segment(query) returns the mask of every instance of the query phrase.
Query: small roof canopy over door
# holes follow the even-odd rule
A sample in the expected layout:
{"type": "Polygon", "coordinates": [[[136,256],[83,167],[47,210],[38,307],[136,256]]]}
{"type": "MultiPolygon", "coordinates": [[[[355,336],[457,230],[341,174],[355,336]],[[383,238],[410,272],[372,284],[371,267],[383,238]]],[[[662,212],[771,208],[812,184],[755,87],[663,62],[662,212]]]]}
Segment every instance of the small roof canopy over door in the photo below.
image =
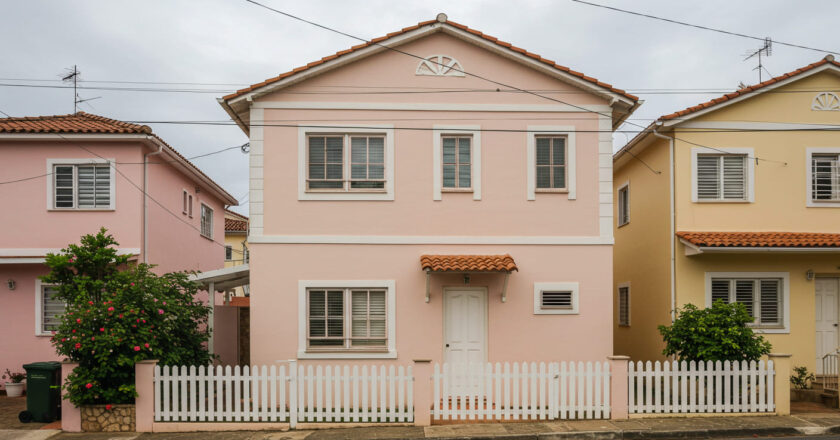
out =
{"type": "Polygon", "coordinates": [[[421,269],[426,272],[426,281],[425,302],[430,302],[431,279],[431,273],[499,273],[505,276],[501,297],[502,302],[506,302],[506,292],[509,274],[513,271],[518,271],[515,261],[509,254],[502,255],[421,255],[421,269]]]}

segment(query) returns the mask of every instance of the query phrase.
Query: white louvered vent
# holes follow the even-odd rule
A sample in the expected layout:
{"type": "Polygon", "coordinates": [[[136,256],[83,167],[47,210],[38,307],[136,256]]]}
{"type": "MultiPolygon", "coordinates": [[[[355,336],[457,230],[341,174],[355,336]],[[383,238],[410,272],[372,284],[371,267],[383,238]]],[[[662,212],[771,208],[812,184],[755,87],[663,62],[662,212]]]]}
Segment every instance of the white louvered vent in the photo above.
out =
{"type": "Polygon", "coordinates": [[[569,291],[543,291],[541,299],[541,307],[545,309],[572,309],[573,305],[573,293],[569,291]]]}

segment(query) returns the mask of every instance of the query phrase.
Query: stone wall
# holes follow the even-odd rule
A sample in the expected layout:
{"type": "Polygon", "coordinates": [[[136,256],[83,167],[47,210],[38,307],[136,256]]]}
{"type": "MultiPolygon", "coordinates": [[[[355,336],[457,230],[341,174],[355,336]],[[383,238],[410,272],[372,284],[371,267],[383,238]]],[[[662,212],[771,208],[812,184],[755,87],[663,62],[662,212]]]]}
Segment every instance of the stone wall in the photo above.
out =
{"type": "Polygon", "coordinates": [[[136,417],[135,406],[132,404],[120,404],[118,405],[86,405],[81,407],[81,425],[82,431],[89,432],[133,432],[136,428],[136,417]]]}

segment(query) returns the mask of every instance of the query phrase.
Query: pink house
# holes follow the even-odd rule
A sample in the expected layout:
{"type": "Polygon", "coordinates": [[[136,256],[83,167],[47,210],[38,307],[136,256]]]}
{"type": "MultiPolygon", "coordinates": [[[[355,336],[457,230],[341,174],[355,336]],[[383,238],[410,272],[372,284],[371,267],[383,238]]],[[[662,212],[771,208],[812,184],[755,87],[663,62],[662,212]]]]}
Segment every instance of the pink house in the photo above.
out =
{"type": "Polygon", "coordinates": [[[436,362],[499,361],[598,360],[612,354],[612,131],[640,104],[635,96],[490,36],[450,21],[443,15],[310,63],[222,98],[219,102],[250,138],[251,363],[269,366],[280,360],[399,363],[426,358],[436,362]],[[513,88],[538,91],[547,98],[513,88]]]}
{"type": "Polygon", "coordinates": [[[127,123],[80,112],[72,115],[0,119],[0,198],[6,207],[0,211],[0,300],[0,335],[0,369],[20,370],[23,363],[57,359],[48,337],[64,305],[50,297],[53,290],[36,279],[48,271],[43,263],[45,255],[77,242],[81,235],[94,232],[104,225],[120,244],[120,252],[134,256],[136,261],[156,264],[159,273],[184,270],[205,271],[224,267],[224,207],[238,202],[233,197],[145,126],[127,123]]]}

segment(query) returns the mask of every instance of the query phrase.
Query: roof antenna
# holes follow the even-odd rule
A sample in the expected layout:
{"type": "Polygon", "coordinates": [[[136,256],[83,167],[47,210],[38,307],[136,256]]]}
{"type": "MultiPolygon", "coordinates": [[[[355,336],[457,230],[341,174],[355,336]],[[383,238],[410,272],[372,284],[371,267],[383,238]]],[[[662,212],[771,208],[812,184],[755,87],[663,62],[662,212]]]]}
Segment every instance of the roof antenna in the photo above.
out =
{"type": "Polygon", "coordinates": [[[752,52],[748,52],[744,61],[746,61],[757,56],[758,64],[753,70],[758,70],[759,78],[759,83],[763,82],[762,81],[762,70],[767,71],[763,64],[762,59],[762,54],[768,57],[772,55],[772,41],[770,37],[766,37],[763,46],[757,50],[752,52]]]}
{"type": "Polygon", "coordinates": [[[78,104],[89,101],[101,98],[102,97],[98,97],[83,99],[78,95],[77,88],[77,84],[80,79],[81,72],[77,70],[77,65],[74,65],[72,69],[66,69],[69,73],[63,77],[62,76],[62,81],[67,82],[73,81],[74,95],[74,114],[78,112],[78,104]]]}

